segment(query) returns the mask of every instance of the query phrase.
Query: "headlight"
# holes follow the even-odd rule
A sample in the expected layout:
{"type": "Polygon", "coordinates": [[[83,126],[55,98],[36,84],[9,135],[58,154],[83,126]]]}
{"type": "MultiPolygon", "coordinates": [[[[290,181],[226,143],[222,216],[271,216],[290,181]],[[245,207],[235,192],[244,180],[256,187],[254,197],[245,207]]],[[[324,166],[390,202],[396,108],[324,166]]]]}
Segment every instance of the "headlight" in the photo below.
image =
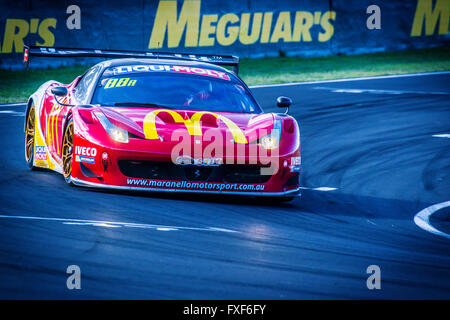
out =
{"type": "Polygon", "coordinates": [[[274,149],[278,147],[279,147],[281,136],[281,120],[275,120],[273,127],[273,129],[271,133],[259,139],[259,144],[261,145],[266,149],[274,149]]]}
{"type": "Polygon", "coordinates": [[[125,130],[116,126],[110,122],[110,120],[101,112],[95,112],[95,114],[98,119],[106,131],[112,139],[118,142],[124,143],[128,143],[129,139],[128,138],[128,132],[125,130]]]}
{"type": "Polygon", "coordinates": [[[273,149],[277,147],[278,146],[278,142],[277,139],[272,137],[272,135],[267,135],[260,139],[260,144],[266,149],[273,149]]]}

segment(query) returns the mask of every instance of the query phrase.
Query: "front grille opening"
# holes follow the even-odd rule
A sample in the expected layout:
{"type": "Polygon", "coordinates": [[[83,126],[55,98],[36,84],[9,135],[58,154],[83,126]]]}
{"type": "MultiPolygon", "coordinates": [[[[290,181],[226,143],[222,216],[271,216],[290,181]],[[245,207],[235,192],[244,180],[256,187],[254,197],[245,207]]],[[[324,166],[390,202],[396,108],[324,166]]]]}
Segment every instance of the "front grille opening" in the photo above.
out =
{"type": "Polygon", "coordinates": [[[287,187],[297,187],[299,184],[300,174],[297,172],[291,176],[284,186],[287,187]]]}
{"type": "Polygon", "coordinates": [[[177,165],[171,162],[149,161],[119,160],[118,162],[119,168],[122,174],[128,177],[161,180],[178,180],[199,181],[216,182],[239,183],[265,183],[270,179],[271,175],[261,175],[261,166],[253,165],[225,165],[210,167],[206,166],[186,165],[177,165]]]}

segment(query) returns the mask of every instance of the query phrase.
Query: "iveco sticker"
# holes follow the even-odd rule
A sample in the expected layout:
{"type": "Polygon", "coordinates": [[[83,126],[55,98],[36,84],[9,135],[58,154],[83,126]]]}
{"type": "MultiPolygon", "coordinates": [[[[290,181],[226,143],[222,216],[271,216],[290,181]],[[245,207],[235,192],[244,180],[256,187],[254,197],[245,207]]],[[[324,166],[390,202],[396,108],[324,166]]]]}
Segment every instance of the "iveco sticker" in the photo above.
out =
{"type": "Polygon", "coordinates": [[[97,152],[96,148],[86,147],[76,146],[75,149],[75,155],[86,156],[91,157],[95,157],[97,153],[97,152]]]}

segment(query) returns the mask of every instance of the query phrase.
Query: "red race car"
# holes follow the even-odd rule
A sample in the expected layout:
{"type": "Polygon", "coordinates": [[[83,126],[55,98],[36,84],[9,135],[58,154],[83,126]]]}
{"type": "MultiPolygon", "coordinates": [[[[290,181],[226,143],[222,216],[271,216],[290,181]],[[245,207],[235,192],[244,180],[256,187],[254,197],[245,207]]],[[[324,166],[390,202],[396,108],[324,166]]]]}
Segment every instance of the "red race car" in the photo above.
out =
{"type": "Polygon", "coordinates": [[[237,75],[239,59],[233,56],[202,55],[81,49],[68,49],[25,46],[24,62],[27,67],[31,57],[92,57],[115,58],[98,63],[66,85],[55,81],[46,81],[28,100],[25,122],[25,158],[30,168],[46,168],[62,173],[67,183],[81,186],[130,190],[212,193],[274,196],[282,200],[289,200],[300,194],[299,179],[301,165],[299,128],[295,119],[286,114],[292,100],[286,97],[279,97],[276,105],[286,109],[286,113],[264,113],[245,84],[237,75]],[[219,65],[233,66],[233,72],[219,65]]]}

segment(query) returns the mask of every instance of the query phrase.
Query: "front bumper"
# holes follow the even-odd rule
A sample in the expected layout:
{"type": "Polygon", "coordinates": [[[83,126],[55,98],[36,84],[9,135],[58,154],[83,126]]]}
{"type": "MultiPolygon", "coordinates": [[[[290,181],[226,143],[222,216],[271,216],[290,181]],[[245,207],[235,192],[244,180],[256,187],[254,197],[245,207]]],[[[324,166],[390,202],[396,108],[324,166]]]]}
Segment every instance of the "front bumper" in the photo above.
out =
{"type": "Polygon", "coordinates": [[[272,196],[276,197],[291,196],[297,197],[301,195],[300,187],[290,190],[282,192],[255,192],[235,191],[217,190],[219,191],[211,190],[197,190],[187,189],[165,188],[154,188],[129,186],[115,185],[109,185],[87,181],[82,180],[77,178],[72,178],[71,180],[75,186],[96,188],[116,190],[129,191],[161,192],[182,193],[191,193],[214,194],[244,195],[247,196],[272,196]]]}
{"type": "Polygon", "coordinates": [[[72,180],[75,185],[100,188],[123,190],[146,191],[189,192],[200,193],[281,196],[291,196],[299,193],[300,165],[292,159],[300,159],[300,147],[270,160],[279,167],[275,174],[269,176],[259,175],[255,178],[255,168],[262,168],[265,164],[258,162],[251,162],[249,157],[239,159],[245,162],[240,162],[236,159],[229,164],[225,156],[220,168],[224,168],[222,176],[214,169],[210,176],[205,177],[204,173],[208,169],[199,165],[198,175],[186,169],[180,175],[180,166],[171,162],[171,146],[165,143],[151,142],[147,140],[131,139],[129,144],[108,146],[98,142],[106,140],[93,137],[76,136],[75,143],[75,152],[82,150],[88,155],[74,156],[72,172],[72,180]],[[239,163],[246,167],[253,167],[246,172],[234,171],[239,163]],[[144,172],[140,172],[135,166],[143,166],[144,172]],[[102,158],[107,152],[107,162],[102,158]],[[168,166],[160,165],[163,163],[171,164],[168,166]],[[157,167],[151,168],[155,163],[157,167]]]}

